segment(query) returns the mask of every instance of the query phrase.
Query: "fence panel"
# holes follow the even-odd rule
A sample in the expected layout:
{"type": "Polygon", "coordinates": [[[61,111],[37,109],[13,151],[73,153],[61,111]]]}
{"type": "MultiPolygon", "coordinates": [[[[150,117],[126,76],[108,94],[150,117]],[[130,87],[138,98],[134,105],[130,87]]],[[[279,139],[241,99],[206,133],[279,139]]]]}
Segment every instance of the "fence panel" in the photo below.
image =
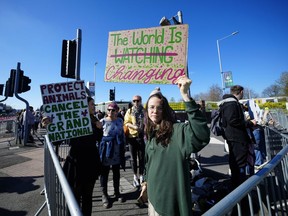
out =
{"type": "Polygon", "coordinates": [[[64,174],[61,166],[59,162],[59,158],[56,154],[52,144],[49,140],[47,134],[45,137],[44,164],[44,170],[45,192],[46,202],[48,209],[48,214],[54,216],[63,216],[67,215],[78,216],[82,216],[81,210],[68,183],[64,174]]]}
{"type": "Polygon", "coordinates": [[[0,122],[0,143],[3,142],[8,142],[10,146],[15,145],[17,144],[18,140],[18,125],[15,118],[9,118],[5,119],[1,119],[0,122]]]}
{"type": "Polygon", "coordinates": [[[263,168],[230,193],[214,206],[204,213],[204,216],[217,215],[234,215],[234,213],[240,215],[252,215],[256,214],[261,215],[288,215],[288,143],[288,136],[277,132],[281,139],[274,133],[277,131],[265,127],[266,134],[272,135],[272,138],[268,137],[269,142],[265,144],[267,145],[271,144],[272,146],[268,148],[272,151],[270,154],[272,158],[263,168]]]}

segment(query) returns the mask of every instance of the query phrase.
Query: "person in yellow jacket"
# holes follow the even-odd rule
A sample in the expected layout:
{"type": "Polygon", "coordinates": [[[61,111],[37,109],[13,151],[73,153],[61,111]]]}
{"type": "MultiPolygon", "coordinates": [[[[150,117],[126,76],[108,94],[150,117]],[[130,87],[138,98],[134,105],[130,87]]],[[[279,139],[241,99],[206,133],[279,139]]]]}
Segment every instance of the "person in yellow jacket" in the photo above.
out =
{"type": "Polygon", "coordinates": [[[133,178],[133,186],[135,187],[139,187],[143,180],[144,164],[145,149],[144,134],[144,108],[142,104],[142,100],[141,96],[137,95],[135,95],[132,100],[133,104],[133,106],[126,111],[124,118],[124,125],[128,126],[129,134],[127,140],[132,159],[132,167],[134,175],[133,178]],[[137,164],[137,157],[139,162],[139,167],[137,164]],[[137,172],[138,170],[138,166],[139,168],[139,172],[137,172]]]}

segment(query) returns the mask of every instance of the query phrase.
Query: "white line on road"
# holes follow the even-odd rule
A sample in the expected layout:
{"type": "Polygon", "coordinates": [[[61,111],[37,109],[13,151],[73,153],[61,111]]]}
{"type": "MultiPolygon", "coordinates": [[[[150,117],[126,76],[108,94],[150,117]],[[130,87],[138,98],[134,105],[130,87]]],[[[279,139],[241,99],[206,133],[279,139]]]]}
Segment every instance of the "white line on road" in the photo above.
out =
{"type": "Polygon", "coordinates": [[[223,144],[224,146],[224,142],[216,138],[212,137],[210,137],[210,143],[208,144],[223,144]]]}

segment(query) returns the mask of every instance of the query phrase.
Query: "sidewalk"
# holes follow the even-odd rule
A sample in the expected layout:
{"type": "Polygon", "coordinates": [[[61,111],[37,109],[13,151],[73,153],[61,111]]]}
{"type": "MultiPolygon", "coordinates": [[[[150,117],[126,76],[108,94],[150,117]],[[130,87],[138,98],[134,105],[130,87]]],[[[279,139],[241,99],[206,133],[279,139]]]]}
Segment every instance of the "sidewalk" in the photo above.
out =
{"type": "MultiPolygon", "coordinates": [[[[30,144],[26,146],[9,146],[9,142],[2,142],[0,145],[0,209],[0,215],[18,216],[19,215],[34,215],[45,201],[45,196],[40,194],[43,188],[44,182],[44,169],[43,171],[44,163],[44,159],[43,155],[44,151],[43,145],[39,143],[30,144]]],[[[48,215],[46,211],[44,215],[48,215]]]]}
{"type": "MultiPolygon", "coordinates": [[[[0,143],[0,182],[1,188],[3,180],[19,178],[24,181],[25,189],[20,193],[23,197],[20,202],[15,202],[15,200],[19,199],[19,190],[18,186],[14,184],[10,185],[11,188],[15,185],[15,189],[10,189],[13,193],[8,192],[4,190],[0,189],[0,215],[8,215],[7,212],[11,215],[21,215],[19,214],[11,214],[11,212],[23,211],[27,213],[22,215],[34,215],[45,201],[45,196],[40,194],[44,184],[43,181],[44,170],[43,172],[44,162],[44,147],[40,140],[35,137],[35,144],[31,146],[20,147],[19,149],[9,150],[0,143]],[[29,184],[25,184],[25,181],[29,181],[29,184]],[[30,200],[26,200],[28,195],[30,200]]],[[[102,205],[102,194],[100,190],[100,182],[98,179],[95,185],[93,196],[93,204],[92,215],[118,216],[119,215],[147,215],[147,206],[138,206],[137,199],[140,193],[138,189],[133,187],[132,184],[133,174],[129,160],[126,161],[126,171],[121,170],[120,191],[123,195],[126,201],[123,203],[113,200],[113,196],[111,196],[112,207],[105,209],[102,205]]],[[[198,153],[205,174],[217,179],[227,178],[226,174],[228,171],[228,162],[227,153],[224,153],[224,146],[222,141],[211,137],[211,143],[198,153]]],[[[108,194],[112,195],[114,191],[112,183],[112,170],[109,175],[108,194]]],[[[47,215],[47,206],[42,211],[40,215],[41,216],[47,215]]]]}

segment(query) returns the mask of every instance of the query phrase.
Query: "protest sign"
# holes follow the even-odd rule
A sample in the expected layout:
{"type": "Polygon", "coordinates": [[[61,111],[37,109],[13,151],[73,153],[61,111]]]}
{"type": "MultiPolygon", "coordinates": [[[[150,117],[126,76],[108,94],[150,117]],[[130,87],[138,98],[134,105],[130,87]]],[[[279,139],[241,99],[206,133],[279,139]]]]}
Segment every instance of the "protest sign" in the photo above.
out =
{"type": "Polygon", "coordinates": [[[93,133],[91,125],[91,121],[89,113],[88,105],[84,81],[75,81],[73,82],[69,82],[49,84],[40,85],[40,88],[42,96],[43,106],[43,110],[46,116],[50,118],[50,123],[47,127],[48,136],[51,142],[68,139],[76,137],[88,135],[93,133]]]}
{"type": "Polygon", "coordinates": [[[110,32],[109,34],[105,76],[104,80],[108,82],[146,83],[157,84],[174,84],[178,77],[187,74],[187,49],[188,25],[173,25],[169,26],[165,26],[152,28],[122,31],[110,32]]]}

